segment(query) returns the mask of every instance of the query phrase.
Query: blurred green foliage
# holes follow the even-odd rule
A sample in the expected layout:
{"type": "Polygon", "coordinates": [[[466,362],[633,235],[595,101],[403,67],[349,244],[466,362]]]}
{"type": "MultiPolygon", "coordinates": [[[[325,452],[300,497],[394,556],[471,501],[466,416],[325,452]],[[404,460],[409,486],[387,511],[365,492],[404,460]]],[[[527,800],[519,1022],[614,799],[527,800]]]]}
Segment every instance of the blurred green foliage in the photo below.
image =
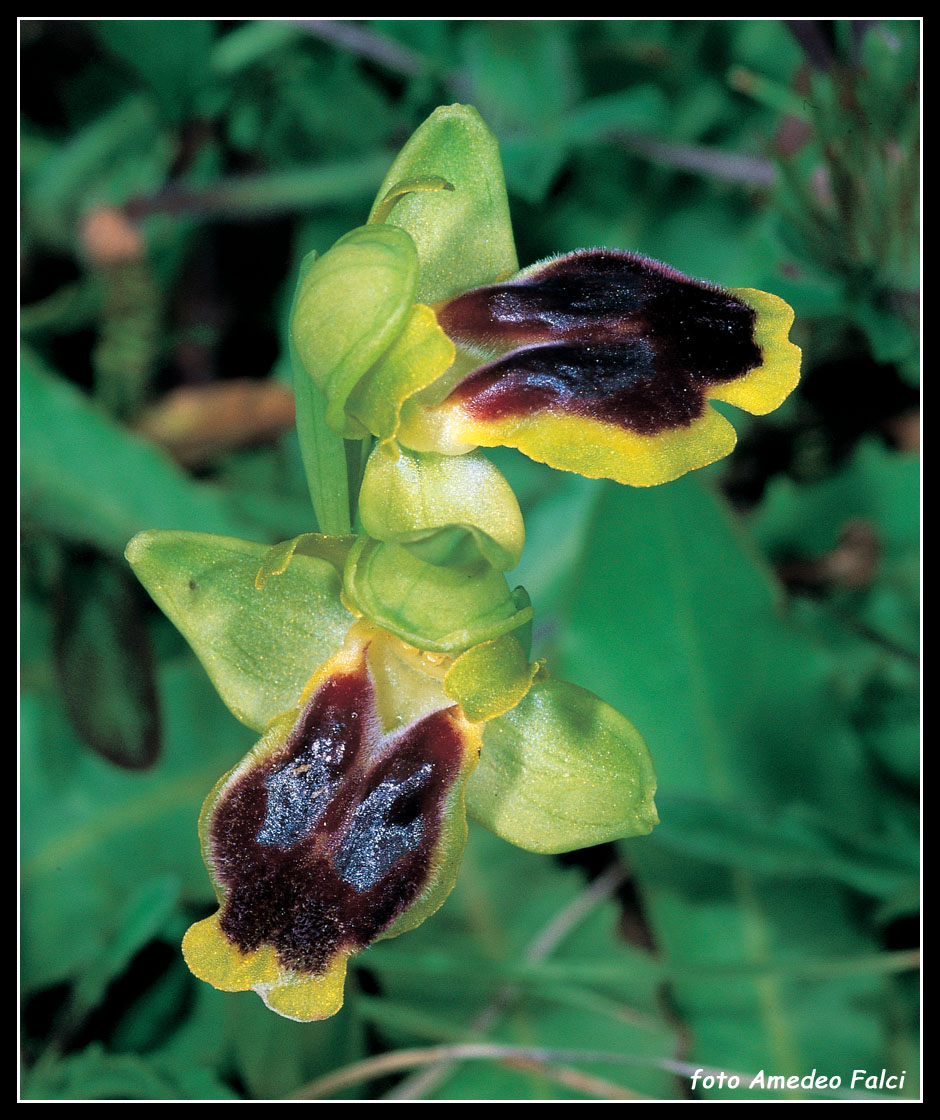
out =
{"type": "MultiPolygon", "coordinates": [[[[627,1095],[683,1100],[694,1068],[772,1074],[907,1072],[903,1095],[918,1095],[919,466],[916,451],[919,357],[919,23],[915,21],[220,21],[22,20],[21,700],[23,1081],[25,1099],[281,1099],[352,1063],[399,1048],[483,1040],[530,1048],[533,1060],[449,1062],[347,1085],[339,1096],[550,1099],[627,1095]],[[128,538],[146,528],[198,529],[272,543],[315,528],[288,406],[285,320],[300,258],[357,226],[400,144],[436,105],[474,103],[501,141],[521,262],[594,244],[640,251],[711,282],[772,290],[794,305],[805,380],[784,410],[750,422],[732,459],[669,485],[641,492],[552,472],[508,452],[494,455],[522,500],[529,540],[516,573],[537,605],[536,656],[551,652],[560,674],[605,696],[642,729],[658,766],[661,825],[650,837],[553,859],[523,853],[476,828],[451,902],[405,941],[386,942],[360,958],[345,1010],[332,1021],[303,1025],[272,1017],[252,994],[222,995],[191,978],[178,954],[181,932],[213,903],[195,832],[199,805],[218,775],[242,757],[252,735],[230,718],[186,645],[119,562],[128,538]]],[[[699,1089],[698,1096],[789,1097],[793,1094],[699,1089]]]]}

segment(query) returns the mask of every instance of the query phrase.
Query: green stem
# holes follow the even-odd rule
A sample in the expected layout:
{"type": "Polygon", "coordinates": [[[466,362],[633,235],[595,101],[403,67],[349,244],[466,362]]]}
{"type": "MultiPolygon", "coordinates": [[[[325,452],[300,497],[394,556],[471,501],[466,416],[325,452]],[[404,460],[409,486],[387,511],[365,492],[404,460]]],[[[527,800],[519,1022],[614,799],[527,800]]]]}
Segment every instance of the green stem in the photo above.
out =
{"type": "Polygon", "coordinates": [[[351,532],[350,500],[345,441],[330,429],[326,421],[327,402],[297,359],[292,343],[291,354],[294,371],[294,387],[296,406],[296,421],[301,453],[319,531],[327,535],[338,536],[351,532]]]}
{"type": "Polygon", "coordinates": [[[361,532],[362,528],[358,510],[359,495],[366,465],[373,446],[373,439],[368,436],[361,440],[348,439],[344,441],[345,445],[350,522],[355,532],[361,532]]]}
{"type": "MultiPolygon", "coordinates": [[[[295,398],[296,424],[302,459],[319,532],[333,536],[347,535],[351,530],[350,476],[346,441],[332,430],[326,420],[327,402],[299,357],[292,335],[289,330],[289,349],[295,398]]],[[[314,250],[302,260],[288,321],[293,324],[295,307],[305,276],[318,256],[314,250]]],[[[358,484],[354,492],[358,496],[358,484]]]]}

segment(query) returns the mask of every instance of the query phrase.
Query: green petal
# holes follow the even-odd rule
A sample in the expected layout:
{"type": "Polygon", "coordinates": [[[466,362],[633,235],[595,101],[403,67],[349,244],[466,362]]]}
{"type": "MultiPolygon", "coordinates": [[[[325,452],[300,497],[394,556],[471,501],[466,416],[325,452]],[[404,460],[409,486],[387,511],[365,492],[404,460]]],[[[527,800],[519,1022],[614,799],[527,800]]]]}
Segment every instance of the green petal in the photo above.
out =
{"type": "Polygon", "coordinates": [[[387,223],[409,232],[417,248],[421,268],[416,297],[421,303],[434,303],[518,270],[498,142],[475,109],[462,105],[439,107],[412,135],[390,169],[379,190],[372,214],[382,213],[397,187],[408,187],[388,216],[387,223]],[[452,189],[417,192],[411,183],[442,178],[452,189]]]}
{"type": "Polygon", "coordinates": [[[443,190],[454,191],[454,186],[438,175],[431,177],[407,180],[398,183],[389,190],[384,197],[376,201],[373,207],[368,220],[370,224],[375,223],[382,224],[386,222],[392,210],[405,195],[420,192],[435,192],[443,190]]]}
{"type": "Polygon", "coordinates": [[[288,567],[295,554],[319,558],[328,562],[341,574],[350,550],[356,539],[355,535],[329,536],[317,533],[305,533],[271,547],[265,554],[255,577],[254,585],[258,591],[263,590],[271,577],[281,575],[288,567]]]}
{"type": "Polygon", "coordinates": [[[481,561],[474,567],[446,567],[427,563],[402,546],[362,538],[351,550],[344,575],[344,591],[349,604],[372,622],[422,650],[449,653],[458,652],[511,631],[532,618],[532,607],[518,608],[501,573],[481,561]]]}
{"type": "Polygon", "coordinates": [[[346,398],[360,379],[383,354],[404,327],[414,301],[418,270],[418,260],[414,244],[406,232],[390,225],[370,225],[352,230],[308,267],[297,293],[291,324],[291,339],[302,365],[327,400],[327,421],[336,433],[352,438],[361,438],[367,433],[360,423],[345,416],[346,398]]]}
{"type": "Polygon", "coordinates": [[[373,451],[365,471],[359,499],[359,509],[365,531],[375,539],[402,544],[416,555],[433,564],[462,564],[476,562],[481,556],[494,567],[506,571],[518,564],[524,543],[524,525],[516,497],[502,474],[481,452],[457,457],[420,453],[379,445],[373,451]]]}
{"type": "Polygon", "coordinates": [[[240,721],[261,732],[275,716],[295,706],[308,679],[341,645],[353,619],[340,602],[340,576],[331,562],[297,554],[288,568],[262,590],[255,589],[255,577],[269,549],[263,544],[192,532],[153,531],[140,534],[129,543],[125,554],[140,581],[193,648],[225,703],[240,721]]]}
{"type": "Polygon", "coordinates": [[[381,358],[353,389],[346,409],[380,440],[390,440],[397,434],[402,406],[407,399],[436,381],[454,363],[455,346],[439,326],[433,311],[423,304],[416,304],[412,308],[401,332],[381,358]]]}
{"type": "Polygon", "coordinates": [[[513,634],[506,634],[499,638],[483,643],[466,651],[457,658],[444,677],[443,686],[445,693],[459,703],[467,718],[473,721],[490,720],[514,708],[528,692],[538,668],[538,663],[530,665],[521,645],[513,634]]]}
{"type": "Polygon", "coordinates": [[[620,713],[587,690],[561,680],[537,680],[517,707],[486,724],[481,759],[467,787],[468,811],[472,818],[515,845],[534,852],[556,853],[650,832],[658,820],[653,800],[655,777],[648,750],[640,734],[620,713]]]}

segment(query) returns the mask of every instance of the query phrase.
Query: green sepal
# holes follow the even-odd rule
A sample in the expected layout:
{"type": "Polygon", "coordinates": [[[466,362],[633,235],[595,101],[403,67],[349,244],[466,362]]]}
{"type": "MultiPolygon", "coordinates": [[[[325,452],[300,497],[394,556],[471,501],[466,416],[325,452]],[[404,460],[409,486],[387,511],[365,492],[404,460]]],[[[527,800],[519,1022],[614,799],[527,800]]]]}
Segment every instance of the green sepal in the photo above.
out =
{"type": "Polygon", "coordinates": [[[459,704],[470,721],[490,720],[514,708],[526,695],[539,668],[538,663],[530,665],[523,649],[516,637],[510,633],[468,649],[455,660],[444,677],[443,686],[445,694],[459,704]]]}
{"type": "Polygon", "coordinates": [[[348,604],[372,622],[421,650],[448,653],[457,653],[520,627],[532,617],[532,607],[518,609],[502,573],[482,561],[471,567],[455,568],[430,564],[400,545],[376,541],[363,537],[351,549],[344,573],[343,587],[348,604]]]}
{"type": "Polygon", "coordinates": [[[257,590],[263,590],[271,577],[281,575],[288,567],[295,554],[319,558],[328,562],[341,574],[343,570],[349,551],[356,539],[356,535],[329,536],[317,533],[305,533],[273,546],[265,554],[255,576],[254,585],[257,590]]]}
{"type": "Polygon", "coordinates": [[[486,724],[480,762],[467,785],[468,814],[502,838],[526,850],[542,853],[557,853],[647,833],[659,822],[653,800],[656,784],[652,761],[642,736],[625,717],[589,691],[561,680],[537,680],[517,706],[486,724]]]}
{"type": "Polygon", "coordinates": [[[393,225],[367,225],[348,232],[327,253],[310,263],[299,286],[291,319],[291,338],[302,365],[327,400],[326,419],[333,431],[348,438],[362,438],[368,433],[364,426],[346,414],[346,401],[354,386],[394,341],[403,328],[413,305],[418,273],[418,258],[413,242],[407,233],[393,225]]]}
{"type": "Polygon", "coordinates": [[[255,577],[270,548],[263,544],[193,532],[152,531],[139,534],[127,545],[126,556],[139,580],[191,645],[226,705],[240,721],[262,732],[274,717],[296,706],[309,676],[341,647],[353,619],[342,604],[340,576],[333,564],[315,556],[295,555],[289,567],[262,590],[256,590],[255,577]]]}
{"type": "Polygon", "coordinates": [[[350,393],[346,406],[347,414],[355,417],[370,432],[381,440],[389,441],[397,434],[402,407],[405,401],[437,380],[453,363],[456,351],[453,343],[441,329],[432,310],[423,304],[416,304],[411,309],[403,327],[394,341],[374,366],[366,373],[350,393]]]}
{"type": "Polygon", "coordinates": [[[477,563],[481,557],[495,568],[505,571],[517,566],[525,540],[523,520],[516,496],[500,471],[479,451],[460,456],[426,454],[381,444],[372,451],[359,495],[359,511],[365,531],[375,539],[401,544],[422,559],[432,564],[458,566],[477,563]]]}
{"type": "Polygon", "coordinates": [[[392,165],[379,190],[370,219],[387,209],[388,195],[400,185],[439,177],[454,189],[404,193],[387,216],[385,228],[395,225],[408,232],[416,245],[421,269],[415,300],[432,304],[517,271],[518,267],[498,143],[474,107],[457,105],[439,107],[412,135],[392,165]]]}

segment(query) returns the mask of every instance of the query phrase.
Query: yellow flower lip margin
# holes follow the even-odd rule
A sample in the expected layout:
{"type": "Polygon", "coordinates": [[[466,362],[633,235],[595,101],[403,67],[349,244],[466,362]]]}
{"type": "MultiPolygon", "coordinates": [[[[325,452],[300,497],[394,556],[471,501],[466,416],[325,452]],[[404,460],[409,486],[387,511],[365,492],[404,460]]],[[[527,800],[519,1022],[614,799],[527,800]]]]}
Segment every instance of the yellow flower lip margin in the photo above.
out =
{"type": "Polygon", "coordinates": [[[330,1017],[340,1010],[343,1004],[345,979],[349,954],[338,954],[328,971],[320,976],[304,976],[279,966],[275,949],[270,946],[244,954],[224,936],[219,926],[219,915],[216,914],[190,927],[183,939],[182,950],[187,966],[196,977],[225,992],[255,991],[270,1009],[287,1018],[302,1022],[315,1021],[330,1017]]]}
{"type": "Polygon", "coordinates": [[[754,336],[762,356],[762,363],[743,377],[723,385],[710,387],[707,394],[711,399],[723,401],[756,415],[764,415],[779,407],[799,384],[802,352],[788,337],[795,316],[792,308],[780,297],[757,289],[737,288],[730,290],[756,312],[754,336]]]}
{"type": "MultiPolygon", "coordinates": [[[[459,408],[442,405],[437,411],[436,423],[444,433],[445,446],[514,447],[533,460],[589,478],[606,478],[625,485],[648,487],[671,481],[691,471],[710,464],[730,454],[736,444],[736,434],[730,422],[714,410],[708,408],[702,418],[689,427],[651,436],[637,435],[588,417],[578,417],[558,411],[543,411],[534,416],[513,418],[496,425],[470,421],[459,408]]],[[[417,435],[416,442],[426,443],[417,435]]]]}
{"type": "Polygon", "coordinates": [[[217,913],[189,928],[183,942],[184,958],[194,975],[223,991],[256,991],[271,1009],[288,1018],[305,1021],[327,1018],[341,1008],[347,960],[372,941],[412,929],[440,906],[453,886],[466,838],[464,786],[480,754],[481,726],[468,721],[444,694],[437,679],[430,675],[421,713],[409,726],[385,731],[375,700],[376,677],[369,662],[373,644],[381,661],[395,641],[367,626],[355,625],[343,649],[310,678],[298,708],[274,720],[265,736],[237,767],[219,781],[204,804],[199,827],[205,859],[221,907],[217,913]],[[340,744],[331,699],[356,695],[366,706],[346,729],[351,741],[340,744]],[[423,812],[406,828],[396,822],[418,797],[423,812]],[[266,806],[261,828],[252,807],[264,787],[266,806]],[[333,747],[323,747],[333,732],[333,747]],[[311,794],[311,783],[324,788],[311,794]],[[302,872],[314,864],[313,876],[302,872]]]}

